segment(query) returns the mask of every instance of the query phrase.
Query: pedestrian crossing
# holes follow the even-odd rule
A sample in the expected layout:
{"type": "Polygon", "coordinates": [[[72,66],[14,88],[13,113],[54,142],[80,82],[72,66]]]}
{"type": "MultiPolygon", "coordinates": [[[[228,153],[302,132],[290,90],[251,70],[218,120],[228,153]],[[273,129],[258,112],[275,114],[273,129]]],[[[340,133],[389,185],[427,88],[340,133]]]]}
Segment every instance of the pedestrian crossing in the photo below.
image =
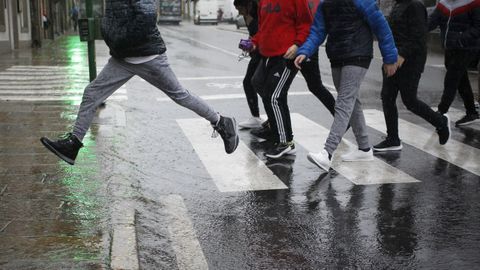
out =
{"type": "MultiPolygon", "coordinates": [[[[89,78],[88,69],[68,66],[38,66],[16,65],[10,67],[3,71],[0,71],[0,101],[72,101],[78,103],[81,101],[84,89],[89,82],[89,78]]],[[[113,94],[109,99],[118,101],[127,100],[127,89],[123,86],[113,94]]]]}
{"type": "MultiPolygon", "coordinates": [[[[235,153],[229,155],[225,155],[222,139],[212,140],[207,137],[212,131],[211,125],[205,124],[205,120],[198,118],[192,119],[177,119],[177,123],[193,147],[197,155],[219,191],[224,192],[236,192],[247,191],[289,189],[283,182],[266,167],[265,161],[254,154],[242,140],[235,153]]],[[[442,159],[463,169],[475,175],[480,177],[480,150],[451,138],[447,144],[443,146],[439,145],[437,134],[434,129],[427,129],[413,123],[399,119],[399,127],[403,143],[418,148],[433,157],[442,159]]],[[[349,181],[356,185],[403,184],[413,184],[423,181],[412,176],[412,171],[407,171],[391,165],[384,159],[376,158],[370,162],[343,162],[340,157],[344,153],[356,147],[355,143],[344,138],[335,153],[332,165],[332,169],[349,181]]],[[[321,150],[330,130],[299,113],[291,113],[295,143],[310,152],[317,152],[321,150]]],[[[367,125],[381,132],[385,132],[385,126],[383,112],[376,110],[365,110],[367,125]]],[[[312,165],[311,170],[321,170],[312,165]]]]}

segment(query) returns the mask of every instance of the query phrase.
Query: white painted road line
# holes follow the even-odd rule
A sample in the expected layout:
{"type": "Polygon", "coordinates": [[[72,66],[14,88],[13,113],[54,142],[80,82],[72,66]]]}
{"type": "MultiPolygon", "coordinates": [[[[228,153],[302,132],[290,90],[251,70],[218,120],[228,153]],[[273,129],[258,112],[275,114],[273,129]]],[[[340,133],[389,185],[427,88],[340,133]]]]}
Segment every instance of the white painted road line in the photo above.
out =
{"type": "MultiPolygon", "coordinates": [[[[332,164],[332,168],[352,182],[357,185],[383,184],[394,183],[414,183],[420,181],[377,158],[369,162],[342,162],[340,156],[351,148],[358,147],[347,140],[343,139],[334,155],[334,159],[332,164]]],[[[329,130],[301,115],[296,113],[292,113],[291,118],[296,142],[304,147],[310,152],[318,152],[323,149],[324,144],[328,136],[329,130]]]]}
{"type": "Polygon", "coordinates": [[[118,270],[122,269],[135,270],[139,269],[138,255],[137,250],[137,243],[135,225],[135,203],[129,198],[133,192],[129,180],[115,175],[110,178],[108,191],[110,196],[115,199],[111,206],[111,222],[113,231],[111,247],[111,257],[110,268],[113,269],[118,270]]]}
{"type": "Polygon", "coordinates": [[[113,235],[111,253],[111,268],[115,270],[134,270],[139,269],[138,256],[136,248],[136,238],[135,225],[129,225],[126,224],[122,225],[116,225],[113,230],[113,235]]]}
{"type": "Polygon", "coordinates": [[[42,89],[36,90],[31,90],[30,91],[31,87],[24,87],[23,89],[13,90],[4,90],[0,85],[0,95],[54,95],[52,96],[59,95],[83,95],[83,89],[81,90],[73,90],[75,91],[69,90],[40,90],[42,89]],[[27,90],[22,90],[24,89],[29,89],[27,90]]]}
{"type": "MultiPolygon", "coordinates": [[[[74,101],[81,100],[82,96],[81,95],[75,96],[34,96],[24,95],[26,96],[18,95],[4,96],[0,95],[0,100],[5,101],[74,101]]],[[[123,101],[128,99],[128,97],[124,95],[112,95],[106,100],[110,100],[123,101]]]]}
{"type": "Polygon", "coordinates": [[[63,72],[45,72],[25,71],[2,71],[4,72],[0,72],[0,75],[7,76],[17,77],[22,76],[43,76],[47,77],[52,76],[62,76],[65,78],[88,78],[89,73],[83,73],[63,72]]]}
{"type": "Polygon", "coordinates": [[[71,79],[65,78],[68,76],[62,75],[33,75],[25,74],[16,76],[6,75],[2,75],[0,72],[0,80],[5,81],[35,81],[33,80],[41,81],[62,80],[66,82],[77,81],[85,81],[85,79],[71,79]]]}
{"type": "Polygon", "coordinates": [[[64,70],[68,68],[67,66],[52,66],[34,65],[15,65],[8,69],[26,69],[45,70],[64,70]]]}
{"type": "Polygon", "coordinates": [[[203,119],[198,118],[194,119],[180,119],[176,121],[180,126],[192,145],[200,159],[211,176],[219,191],[224,192],[232,192],[262,190],[288,189],[286,185],[272,173],[261,160],[260,160],[241,140],[235,153],[228,155],[225,153],[222,139],[219,137],[215,139],[209,138],[213,128],[203,119]]]}
{"type": "Polygon", "coordinates": [[[170,195],[161,199],[160,201],[164,206],[164,211],[169,219],[167,224],[172,243],[172,247],[176,255],[176,261],[179,270],[205,270],[209,268],[202,250],[191,221],[188,215],[188,212],[182,197],[178,195],[170,195]]]}
{"type": "MultiPolygon", "coordinates": [[[[427,129],[417,125],[401,119],[399,119],[399,132],[400,138],[403,142],[411,145],[431,155],[444,160],[473,173],[480,176],[480,149],[475,148],[457,141],[450,139],[446,145],[439,145],[438,140],[438,136],[434,127],[427,129]]],[[[364,110],[367,123],[367,125],[383,133],[386,133],[386,126],[383,112],[376,110],[364,110]]]]}
{"type": "Polygon", "coordinates": [[[74,91],[74,90],[83,92],[84,86],[86,86],[88,82],[87,81],[75,83],[69,83],[55,82],[40,84],[34,82],[22,83],[16,82],[9,82],[8,84],[4,84],[0,83],[0,91],[5,92],[12,91],[16,91],[17,93],[21,90],[22,91],[49,91],[47,90],[56,91],[74,91]]]}

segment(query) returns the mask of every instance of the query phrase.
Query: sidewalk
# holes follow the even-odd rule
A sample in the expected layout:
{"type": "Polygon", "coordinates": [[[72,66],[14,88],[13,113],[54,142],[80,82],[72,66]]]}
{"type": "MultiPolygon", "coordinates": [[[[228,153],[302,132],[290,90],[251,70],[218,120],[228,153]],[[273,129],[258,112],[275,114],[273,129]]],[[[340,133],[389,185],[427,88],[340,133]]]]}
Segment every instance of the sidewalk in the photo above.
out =
{"type": "MultiPolygon", "coordinates": [[[[114,205],[121,200],[113,196],[118,188],[111,174],[115,165],[107,163],[104,153],[107,147],[112,148],[111,137],[116,123],[114,112],[109,107],[102,111],[84,142],[85,147],[75,166],[69,166],[44,149],[38,139],[42,136],[55,137],[71,129],[71,124],[75,118],[83,89],[88,82],[88,69],[85,43],[80,43],[77,36],[64,36],[44,48],[35,50],[22,50],[0,55],[0,94],[12,92],[11,96],[20,97],[18,101],[0,101],[0,269],[109,269],[111,260],[110,250],[113,231],[110,205],[114,205]],[[29,91],[47,93],[41,96],[25,93],[29,91]],[[18,94],[15,93],[14,87],[18,87],[18,94]],[[44,97],[46,101],[39,101],[40,97],[44,97]]],[[[102,46],[98,54],[101,58],[109,53],[102,46]]]]}

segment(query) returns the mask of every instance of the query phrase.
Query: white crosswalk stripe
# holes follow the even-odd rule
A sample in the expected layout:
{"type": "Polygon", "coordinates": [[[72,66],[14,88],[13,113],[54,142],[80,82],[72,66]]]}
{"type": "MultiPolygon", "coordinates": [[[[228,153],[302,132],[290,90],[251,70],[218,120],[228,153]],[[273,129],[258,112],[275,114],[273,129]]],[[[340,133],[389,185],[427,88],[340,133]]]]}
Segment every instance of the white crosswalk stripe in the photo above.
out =
{"type": "MultiPolygon", "coordinates": [[[[5,71],[0,71],[0,101],[73,101],[77,103],[81,101],[84,89],[88,82],[88,69],[82,69],[78,70],[68,66],[35,66],[17,65],[6,69],[5,71]]],[[[113,94],[109,99],[118,101],[127,100],[127,89],[123,86],[113,94]]]]}
{"type": "Polygon", "coordinates": [[[171,238],[172,247],[176,255],[177,268],[181,270],[186,269],[193,269],[206,270],[208,269],[208,265],[198,239],[186,206],[183,198],[178,195],[170,195],[160,198],[160,201],[163,206],[163,210],[168,219],[167,226],[168,231],[171,238]]]}
{"type": "MultiPolygon", "coordinates": [[[[418,180],[409,175],[377,158],[370,162],[342,162],[340,156],[351,148],[355,148],[354,144],[344,138],[336,151],[333,159],[332,168],[336,171],[355,184],[360,185],[398,183],[409,183],[420,182],[418,180]]],[[[311,152],[318,152],[322,149],[328,135],[329,130],[305,117],[296,113],[291,114],[293,129],[295,133],[295,141],[311,152]]]]}
{"type": "Polygon", "coordinates": [[[212,131],[212,127],[202,119],[181,119],[176,121],[180,126],[192,145],[200,159],[211,176],[220,192],[232,192],[258,190],[263,190],[286,189],[286,185],[272,173],[260,159],[241,141],[235,153],[231,155],[226,155],[224,149],[223,143],[220,137],[214,140],[208,138],[212,131]]]}
{"type": "MultiPolygon", "coordinates": [[[[480,149],[475,148],[455,140],[451,139],[443,146],[438,144],[438,136],[434,128],[428,129],[401,119],[399,119],[399,134],[402,141],[428,153],[428,154],[447,161],[455,165],[480,176],[480,149]]],[[[365,114],[367,125],[386,134],[386,127],[383,112],[376,110],[364,110],[365,114]]]]}

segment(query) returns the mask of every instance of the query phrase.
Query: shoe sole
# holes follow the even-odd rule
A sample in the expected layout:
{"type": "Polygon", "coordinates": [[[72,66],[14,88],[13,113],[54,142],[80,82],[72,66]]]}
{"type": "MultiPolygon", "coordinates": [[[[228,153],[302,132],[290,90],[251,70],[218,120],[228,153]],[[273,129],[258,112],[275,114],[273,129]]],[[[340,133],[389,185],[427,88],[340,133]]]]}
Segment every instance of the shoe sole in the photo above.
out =
{"type": "Polygon", "coordinates": [[[399,145],[401,146],[397,146],[382,148],[375,148],[374,146],[373,151],[378,152],[396,151],[399,151],[403,149],[403,145],[399,145]]]}
{"type": "Polygon", "coordinates": [[[318,167],[326,171],[327,172],[329,171],[330,167],[326,168],[328,167],[325,167],[321,164],[317,162],[314,158],[309,155],[307,155],[307,159],[312,163],[316,165],[318,167]]]}
{"type": "Polygon", "coordinates": [[[372,156],[371,158],[365,159],[346,159],[342,158],[342,161],[347,162],[364,162],[373,161],[374,159],[372,156]]]}
{"type": "Polygon", "coordinates": [[[458,124],[455,125],[458,127],[469,125],[480,121],[480,119],[476,119],[472,121],[471,121],[458,124]]]}
{"type": "Polygon", "coordinates": [[[58,157],[64,161],[71,165],[74,165],[74,160],[71,159],[67,157],[58,151],[46,141],[47,139],[42,137],[40,140],[41,142],[44,146],[58,157]]]}
{"type": "Polygon", "coordinates": [[[292,155],[296,154],[296,149],[292,149],[286,152],[281,152],[280,154],[274,155],[265,154],[265,156],[272,159],[276,159],[280,158],[285,155],[292,155]]]}
{"type": "Polygon", "coordinates": [[[443,115],[447,118],[447,127],[449,132],[448,135],[449,133],[447,140],[446,139],[445,143],[442,144],[441,142],[440,145],[445,145],[449,140],[451,136],[451,125],[449,116],[447,114],[443,115]]]}

